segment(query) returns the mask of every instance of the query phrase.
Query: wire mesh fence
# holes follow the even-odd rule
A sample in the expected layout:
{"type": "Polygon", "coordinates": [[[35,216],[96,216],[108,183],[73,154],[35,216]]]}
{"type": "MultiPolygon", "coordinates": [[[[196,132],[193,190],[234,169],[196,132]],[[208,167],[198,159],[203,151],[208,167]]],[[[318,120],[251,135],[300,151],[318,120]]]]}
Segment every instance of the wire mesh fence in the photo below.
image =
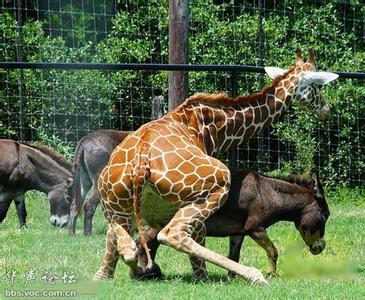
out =
{"type": "MultiPolygon", "coordinates": [[[[293,51],[297,46],[316,49],[318,69],[336,71],[363,71],[365,62],[365,6],[359,1],[243,1],[205,1],[195,0],[190,2],[189,59],[190,64],[229,64],[290,67],[293,63],[293,51]]],[[[16,1],[2,0],[0,10],[0,61],[119,63],[168,63],[168,6],[166,1],[98,1],[60,1],[16,1]]],[[[84,134],[100,128],[134,130],[151,119],[151,102],[155,96],[163,95],[167,102],[167,71],[91,70],[28,69],[0,69],[0,137],[21,140],[53,140],[74,146],[84,134]]],[[[240,148],[238,154],[239,165],[265,172],[276,170],[299,173],[313,165],[318,166],[329,185],[345,184],[363,187],[365,182],[365,115],[364,111],[365,95],[364,79],[341,79],[324,90],[324,97],[332,106],[332,118],[327,124],[319,124],[307,114],[292,109],[274,129],[269,129],[240,148]]],[[[231,73],[224,71],[195,71],[189,73],[189,93],[225,91],[229,94],[232,90],[231,73]]],[[[258,90],[269,81],[263,74],[241,72],[238,78],[238,94],[248,94],[258,90]]]]}

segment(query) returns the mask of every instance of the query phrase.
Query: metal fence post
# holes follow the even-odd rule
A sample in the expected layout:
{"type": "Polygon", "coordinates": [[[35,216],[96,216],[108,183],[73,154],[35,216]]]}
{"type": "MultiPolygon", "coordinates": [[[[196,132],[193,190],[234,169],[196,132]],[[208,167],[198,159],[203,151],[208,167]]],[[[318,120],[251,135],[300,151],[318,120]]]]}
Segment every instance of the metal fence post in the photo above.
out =
{"type": "Polygon", "coordinates": [[[161,118],[164,114],[164,99],[162,95],[156,97],[152,99],[151,114],[151,119],[154,120],[161,118]]]}
{"type": "MultiPolygon", "coordinates": [[[[24,73],[23,69],[20,69],[19,72],[18,85],[19,107],[19,136],[20,141],[24,141],[25,139],[24,128],[24,113],[23,115],[24,109],[24,73]]],[[[18,0],[17,2],[18,16],[18,28],[17,51],[17,61],[19,62],[23,62],[23,26],[23,2],[22,0],[18,0]]]]}

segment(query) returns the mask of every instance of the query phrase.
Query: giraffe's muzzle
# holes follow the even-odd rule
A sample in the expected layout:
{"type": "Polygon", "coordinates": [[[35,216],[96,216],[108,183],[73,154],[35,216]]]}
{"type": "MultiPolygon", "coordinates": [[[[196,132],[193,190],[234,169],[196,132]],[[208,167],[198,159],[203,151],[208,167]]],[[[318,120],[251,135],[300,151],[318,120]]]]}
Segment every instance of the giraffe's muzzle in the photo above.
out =
{"type": "Polygon", "coordinates": [[[321,109],[317,111],[317,114],[316,114],[319,121],[324,122],[328,120],[330,116],[330,106],[326,104],[327,105],[324,105],[321,109]]]}

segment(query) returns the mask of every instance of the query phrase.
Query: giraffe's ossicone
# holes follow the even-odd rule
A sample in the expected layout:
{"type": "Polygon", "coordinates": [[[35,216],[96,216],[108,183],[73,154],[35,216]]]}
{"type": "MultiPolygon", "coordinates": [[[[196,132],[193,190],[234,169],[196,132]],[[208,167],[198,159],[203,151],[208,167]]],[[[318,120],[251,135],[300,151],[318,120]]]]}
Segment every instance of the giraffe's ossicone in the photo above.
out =
{"type": "MultiPolygon", "coordinates": [[[[241,265],[211,251],[204,247],[205,228],[204,221],[225,203],[230,186],[230,173],[227,167],[214,157],[232,147],[247,141],[276,120],[293,101],[311,110],[314,110],[321,120],[328,118],[329,108],[320,97],[319,91],[321,86],[337,78],[336,74],[324,72],[315,72],[313,52],[310,52],[308,61],[304,64],[298,51],[296,66],[286,71],[276,68],[267,68],[267,73],[274,79],[271,85],[254,95],[231,98],[224,94],[196,94],[161,119],[148,123],[130,135],[114,150],[107,165],[101,173],[98,184],[101,197],[102,209],[110,224],[107,236],[105,256],[102,265],[95,276],[96,279],[112,277],[119,256],[130,266],[132,275],[139,272],[137,261],[138,249],[131,235],[132,222],[134,218],[138,229],[142,233],[142,217],[148,225],[161,230],[157,237],[159,241],[189,255],[192,263],[194,279],[200,280],[207,277],[205,265],[206,260],[242,276],[251,283],[262,284],[267,283],[261,272],[254,268],[241,265]]],[[[141,239],[147,253],[149,253],[142,234],[141,239]]],[[[150,257],[148,267],[153,266],[150,257]]]]}

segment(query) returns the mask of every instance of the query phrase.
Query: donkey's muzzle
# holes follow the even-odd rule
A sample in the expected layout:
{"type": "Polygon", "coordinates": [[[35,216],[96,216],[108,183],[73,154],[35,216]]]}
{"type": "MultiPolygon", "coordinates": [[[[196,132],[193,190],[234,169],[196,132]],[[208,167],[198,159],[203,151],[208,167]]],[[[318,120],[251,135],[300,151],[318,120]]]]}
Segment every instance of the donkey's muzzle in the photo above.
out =
{"type": "Polygon", "coordinates": [[[67,225],[69,218],[69,216],[68,215],[62,216],[60,217],[56,215],[52,215],[50,218],[50,221],[53,226],[58,227],[63,227],[67,225]]]}
{"type": "Polygon", "coordinates": [[[317,241],[312,245],[310,247],[310,251],[313,255],[317,255],[321,253],[325,248],[326,246],[326,242],[323,240],[321,239],[317,241]]]}

